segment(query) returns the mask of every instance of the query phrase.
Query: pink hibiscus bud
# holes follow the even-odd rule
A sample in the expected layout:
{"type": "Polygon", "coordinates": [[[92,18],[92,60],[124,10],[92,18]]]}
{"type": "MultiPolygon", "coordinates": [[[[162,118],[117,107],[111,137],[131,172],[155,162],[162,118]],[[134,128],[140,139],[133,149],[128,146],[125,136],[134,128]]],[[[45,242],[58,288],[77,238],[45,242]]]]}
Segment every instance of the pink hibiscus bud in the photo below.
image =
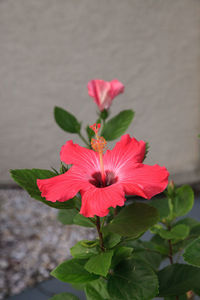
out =
{"type": "Polygon", "coordinates": [[[123,93],[124,89],[124,85],[116,79],[113,80],[109,82],[102,80],[96,79],[98,80],[91,80],[88,84],[88,93],[93,99],[94,97],[94,101],[98,106],[100,111],[107,110],[108,110],[111,105],[113,100],[118,94],[123,93]]]}

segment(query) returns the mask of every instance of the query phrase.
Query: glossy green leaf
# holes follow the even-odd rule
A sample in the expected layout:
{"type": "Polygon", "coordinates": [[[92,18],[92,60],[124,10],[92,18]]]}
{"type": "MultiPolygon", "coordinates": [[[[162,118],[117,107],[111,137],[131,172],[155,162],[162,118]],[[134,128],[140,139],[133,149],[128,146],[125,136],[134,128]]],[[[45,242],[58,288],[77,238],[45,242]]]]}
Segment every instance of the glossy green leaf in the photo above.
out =
{"type": "Polygon", "coordinates": [[[102,278],[99,279],[91,282],[87,284],[84,290],[87,297],[87,300],[106,300],[110,299],[110,298],[107,291],[107,285],[106,281],[102,278]]]}
{"type": "Polygon", "coordinates": [[[167,240],[163,239],[157,234],[155,235],[154,235],[150,241],[154,244],[155,250],[161,253],[162,255],[167,256],[168,256],[169,249],[169,245],[167,240]]]}
{"type": "Polygon", "coordinates": [[[63,209],[59,211],[58,215],[58,219],[62,224],[67,225],[75,223],[73,221],[74,218],[77,214],[78,213],[76,209],[63,209]]]}
{"type": "Polygon", "coordinates": [[[142,261],[137,259],[127,259],[118,264],[114,269],[112,274],[108,280],[108,290],[111,300],[128,300],[153,299],[158,293],[158,281],[157,277],[153,271],[152,271],[151,267],[142,261]]]}
{"type": "Polygon", "coordinates": [[[84,268],[85,260],[76,259],[72,259],[64,262],[57,266],[51,273],[51,275],[60,280],[66,282],[74,284],[85,283],[87,283],[98,278],[98,276],[90,273],[84,268]]]}
{"type": "Polygon", "coordinates": [[[131,257],[133,250],[133,248],[129,247],[121,246],[123,247],[118,247],[114,250],[114,254],[112,260],[111,268],[115,267],[118,264],[123,260],[125,260],[129,258],[130,257],[131,257]]]}
{"type": "Polygon", "coordinates": [[[86,128],[86,130],[88,138],[88,139],[90,142],[93,136],[94,138],[95,133],[88,125],[86,128]]]}
{"type": "Polygon", "coordinates": [[[194,193],[191,187],[187,185],[184,185],[176,190],[176,196],[173,200],[173,212],[176,217],[184,216],[185,215],[192,209],[194,202],[194,193]]]}
{"type": "Polygon", "coordinates": [[[183,224],[186,225],[191,229],[195,226],[198,225],[200,225],[200,223],[196,220],[192,218],[184,218],[182,219],[177,222],[176,223],[175,225],[183,224]]]}
{"type": "Polygon", "coordinates": [[[200,223],[198,223],[198,224],[192,227],[190,231],[190,235],[194,237],[196,237],[200,236],[200,223]]]}
{"type": "Polygon", "coordinates": [[[69,293],[63,292],[65,293],[62,293],[55,295],[48,300],[78,300],[80,299],[76,296],[70,293],[69,293]]]}
{"type": "MultiPolygon", "coordinates": [[[[181,250],[182,248],[182,250],[189,245],[189,244],[200,236],[200,223],[195,220],[192,220],[195,222],[193,222],[190,220],[185,220],[183,224],[186,224],[187,222],[187,226],[190,227],[190,232],[186,239],[183,240],[173,245],[173,253],[175,253],[181,250]]],[[[180,219],[180,221],[175,224],[177,225],[182,224],[180,219]]]]}
{"type": "Polygon", "coordinates": [[[75,258],[82,259],[86,259],[94,255],[97,255],[98,253],[97,247],[98,243],[99,242],[95,241],[82,240],[77,243],[70,249],[71,255],[75,258]]]}
{"type": "Polygon", "coordinates": [[[102,130],[101,135],[108,141],[110,141],[116,139],[125,133],[132,121],[134,116],[134,112],[131,110],[123,110],[125,111],[121,111],[119,114],[112,118],[107,122],[105,124],[102,130]]]}
{"type": "Polygon", "coordinates": [[[157,211],[158,210],[153,207],[143,203],[134,203],[132,204],[127,206],[123,208],[120,212],[108,226],[107,226],[110,231],[118,234],[122,236],[126,236],[137,237],[147,230],[156,223],[158,222],[159,218],[159,216],[157,211]]]}
{"type": "Polygon", "coordinates": [[[84,217],[84,216],[78,213],[79,214],[76,214],[73,220],[74,224],[77,225],[87,227],[95,227],[95,224],[93,223],[91,218],[84,217]]]}
{"type": "Polygon", "coordinates": [[[113,255],[113,251],[111,249],[110,251],[102,252],[99,254],[90,258],[85,265],[85,268],[88,272],[96,274],[103,276],[106,276],[109,270],[111,264],[111,260],[113,255]]]}
{"type": "Polygon", "coordinates": [[[148,241],[135,240],[127,243],[128,246],[132,246],[134,251],[132,256],[142,260],[146,263],[150,265],[154,270],[157,270],[163,258],[161,254],[158,252],[157,251],[155,246],[152,242],[148,241]]]}
{"type": "Polygon", "coordinates": [[[174,240],[174,242],[185,239],[188,235],[190,230],[188,226],[183,224],[180,224],[175,226],[169,231],[170,230],[166,230],[163,228],[159,226],[161,225],[157,225],[152,229],[153,233],[156,233],[160,235],[161,237],[161,238],[169,240],[174,240]]]}
{"type": "Polygon", "coordinates": [[[182,295],[188,291],[197,288],[199,288],[200,284],[200,268],[195,267],[193,266],[182,264],[174,264],[165,268],[158,272],[159,284],[159,296],[164,297],[171,296],[182,295]]]}
{"type": "Polygon", "coordinates": [[[148,204],[154,207],[158,210],[160,218],[160,220],[164,219],[164,218],[168,217],[168,216],[170,212],[169,208],[168,199],[166,198],[155,198],[148,202],[148,204]]]}
{"type": "Polygon", "coordinates": [[[183,256],[185,261],[192,265],[200,267],[200,236],[199,238],[195,240],[190,244],[186,247],[183,256]]]}
{"type": "Polygon", "coordinates": [[[54,115],[56,123],[60,126],[59,127],[63,129],[64,131],[72,133],[80,133],[81,124],[77,121],[76,117],[67,111],[59,107],[55,107],[54,110],[54,115]]]}
{"type": "Polygon", "coordinates": [[[18,184],[20,186],[28,192],[31,197],[42,202],[47,205],[54,208],[61,209],[65,209],[70,207],[70,208],[74,206],[74,200],[77,198],[75,197],[72,199],[65,202],[60,202],[56,201],[56,202],[47,201],[45,198],[41,197],[41,193],[36,183],[37,179],[45,179],[53,177],[57,176],[56,175],[55,173],[49,170],[41,169],[18,169],[14,170],[10,171],[12,177],[18,184]]]}
{"type": "Polygon", "coordinates": [[[120,242],[121,238],[121,236],[115,233],[111,233],[109,232],[103,235],[104,242],[104,246],[106,249],[110,249],[114,247],[120,242]]]}
{"type": "Polygon", "coordinates": [[[87,218],[82,215],[80,215],[76,209],[63,209],[59,211],[58,215],[58,219],[62,224],[66,225],[73,224],[86,227],[95,227],[94,223],[92,222],[90,218],[87,218]]]}

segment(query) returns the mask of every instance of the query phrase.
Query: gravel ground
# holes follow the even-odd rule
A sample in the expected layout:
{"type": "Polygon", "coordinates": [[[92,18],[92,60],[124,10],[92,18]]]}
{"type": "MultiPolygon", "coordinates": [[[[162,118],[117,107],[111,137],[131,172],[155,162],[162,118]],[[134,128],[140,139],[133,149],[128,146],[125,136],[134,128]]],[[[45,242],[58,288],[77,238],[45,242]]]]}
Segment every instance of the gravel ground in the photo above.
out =
{"type": "Polygon", "coordinates": [[[51,208],[37,201],[30,198],[27,193],[19,189],[5,190],[0,190],[0,226],[1,230],[0,235],[0,300],[8,296],[20,293],[24,289],[44,280],[50,278],[50,271],[54,268],[61,262],[70,256],[70,248],[78,240],[86,238],[92,239],[95,232],[91,229],[84,228],[77,226],[65,226],[61,224],[56,220],[57,210],[51,208]]]}

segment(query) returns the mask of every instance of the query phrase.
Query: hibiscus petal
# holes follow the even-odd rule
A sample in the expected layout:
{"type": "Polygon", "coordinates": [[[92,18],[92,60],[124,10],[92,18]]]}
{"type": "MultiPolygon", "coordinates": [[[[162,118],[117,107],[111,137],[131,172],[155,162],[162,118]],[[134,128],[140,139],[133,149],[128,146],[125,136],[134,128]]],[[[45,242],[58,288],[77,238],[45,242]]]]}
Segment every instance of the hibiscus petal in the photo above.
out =
{"type": "Polygon", "coordinates": [[[95,215],[102,217],[107,215],[109,212],[108,208],[110,207],[123,206],[126,199],[125,198],[123,189],[121,185],[117,184],[112,185],[104,188],[100,188],[92,187],[86,191],[81,191],[82,199],[82,204],[80,213],[86,217],[92,217],[95,215]]]}
{"type": "Polygon", "coordinates": [[[60,154],[60,159],[67,164],[72,164],[77,166],[81,169],[89,174],[91,174],[99,171],[100,170],[99,159],[98,153],[92,150],[82,147],[77,144],[73,144],[72,140],[66,142],[66,144],[62,146],[60,154]]]}
{"type": "Polygon", "coordinates": [[[115,79],[111,81],[110,84],[110,94],[112,99],[121,93],[125,92],[124,91],[124,86],[121,82],[116,79],[115,79]]]}
{"type": "Polygon", "coordinates": [[[134,138],[132,138],[127,134],[122,136],[120,141],[116,144],[113,150],[108,150],[104,156],[104,161],[105,169],[111,170],[115,171],[116,174],[120,173],[122,168],[125,166],[134,166],[135,163],[140,163],[143,161],[145,153],[145,142],[143,141],[138,141],[134,138]]]}
{"type": "Polygon", "coordinates": [[[123,172],[121,171],[119,178],[119,182],[123,185],[126,195],[137,195],[149,199],[155,195],[164,191],[168,183],[168,179],[169,173],[165,167],[161,167],[158,165],[151,166],[143,164],[136,164],[135,167],[129,167],[123,168],[123,172]]]}
{"type": "Polygon", "coordinates": [[[105,105],[108,100],[109,97],[110,99],[109,93],[108,95],[110,88],[110,83],[106,81],[96,79],[98,80],[91,80],[88,84],[88,94],[92,97],[93,97],[95,102],[98,106],[100,110],[103,110],[105,107],[105,105]]]}
{"type": "Polygon", "coordinates": [[[90,186],[89,182],[85,179],[82,177],[80,173],[78,173],[76,169],[72,167],[71,169],[64,174],[60,175],[47,179],[38,179],[37,182],[38,187],[41,192],[41,196],[46,198],[46,200],[53,202],[60,201],[58,202],[63,202],[68,200],[72,198],[78,193],[80,189],[84,187],[86,189],[88,185],[90,186]]]}

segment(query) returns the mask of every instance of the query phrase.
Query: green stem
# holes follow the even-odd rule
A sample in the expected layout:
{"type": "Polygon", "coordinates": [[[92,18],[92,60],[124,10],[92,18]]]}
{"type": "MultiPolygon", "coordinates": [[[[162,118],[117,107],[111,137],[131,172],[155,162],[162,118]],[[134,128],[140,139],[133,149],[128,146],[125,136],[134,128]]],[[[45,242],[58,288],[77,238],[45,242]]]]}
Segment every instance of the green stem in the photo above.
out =
{"type": "Polygon", "coordinates": [[[102,222],[101,227],[103,227],[106,219],[106,215],[104,218],[103,216],[103,221],[102,222]]]}
{"type": "MultiPolygon", "coordinates": [[[[168,254],[170,262],[172,265],[173,263],[173,252],[171,239],[168,240],[169,250],[169,256],[168,254]]],[[[171,231],[171,225],[168,225],[168,231],[171,231]]]]}
{"type": "Polygon", "coordinates": [[[114,212],[114,217],[117,216],[118,213],[117,208],[118,207],[115,207],[114,212]]]}
{"type": "Polygon", "coordinates": [[[168,240],[169,248],[169,259],[171,264],[173,264],[173,257],[172,244],[171,240],[168,240]]]}
{"type": "Polygon", "coordinates": [[[101,251],[102,250],[104,253],[105,251],[103,240],[103,236],[101,230],[100,217],[96,216],[96,226],[99,237],[101,251]]]}
{"type": "MultiPolygon", "coordinates": [[[[174,263],[173,260],[173,251],[171,239],[168,240],[169,248],[169,256],[170,264],[172,265],[174,263]]],[[[168,225],[168,229],[170,232],[171,228],[171,225],[168,225]]],[[[177,300],[179,300],[179,296],[177,294],[176,299],[177,300]]]]}
{"type": "Polygon", "coordinates": [[[82,140],[88,147],[89,149],[90,147],[90,145],[81,133],[81,132],[78,134],[79,136],[82,140]]]}

